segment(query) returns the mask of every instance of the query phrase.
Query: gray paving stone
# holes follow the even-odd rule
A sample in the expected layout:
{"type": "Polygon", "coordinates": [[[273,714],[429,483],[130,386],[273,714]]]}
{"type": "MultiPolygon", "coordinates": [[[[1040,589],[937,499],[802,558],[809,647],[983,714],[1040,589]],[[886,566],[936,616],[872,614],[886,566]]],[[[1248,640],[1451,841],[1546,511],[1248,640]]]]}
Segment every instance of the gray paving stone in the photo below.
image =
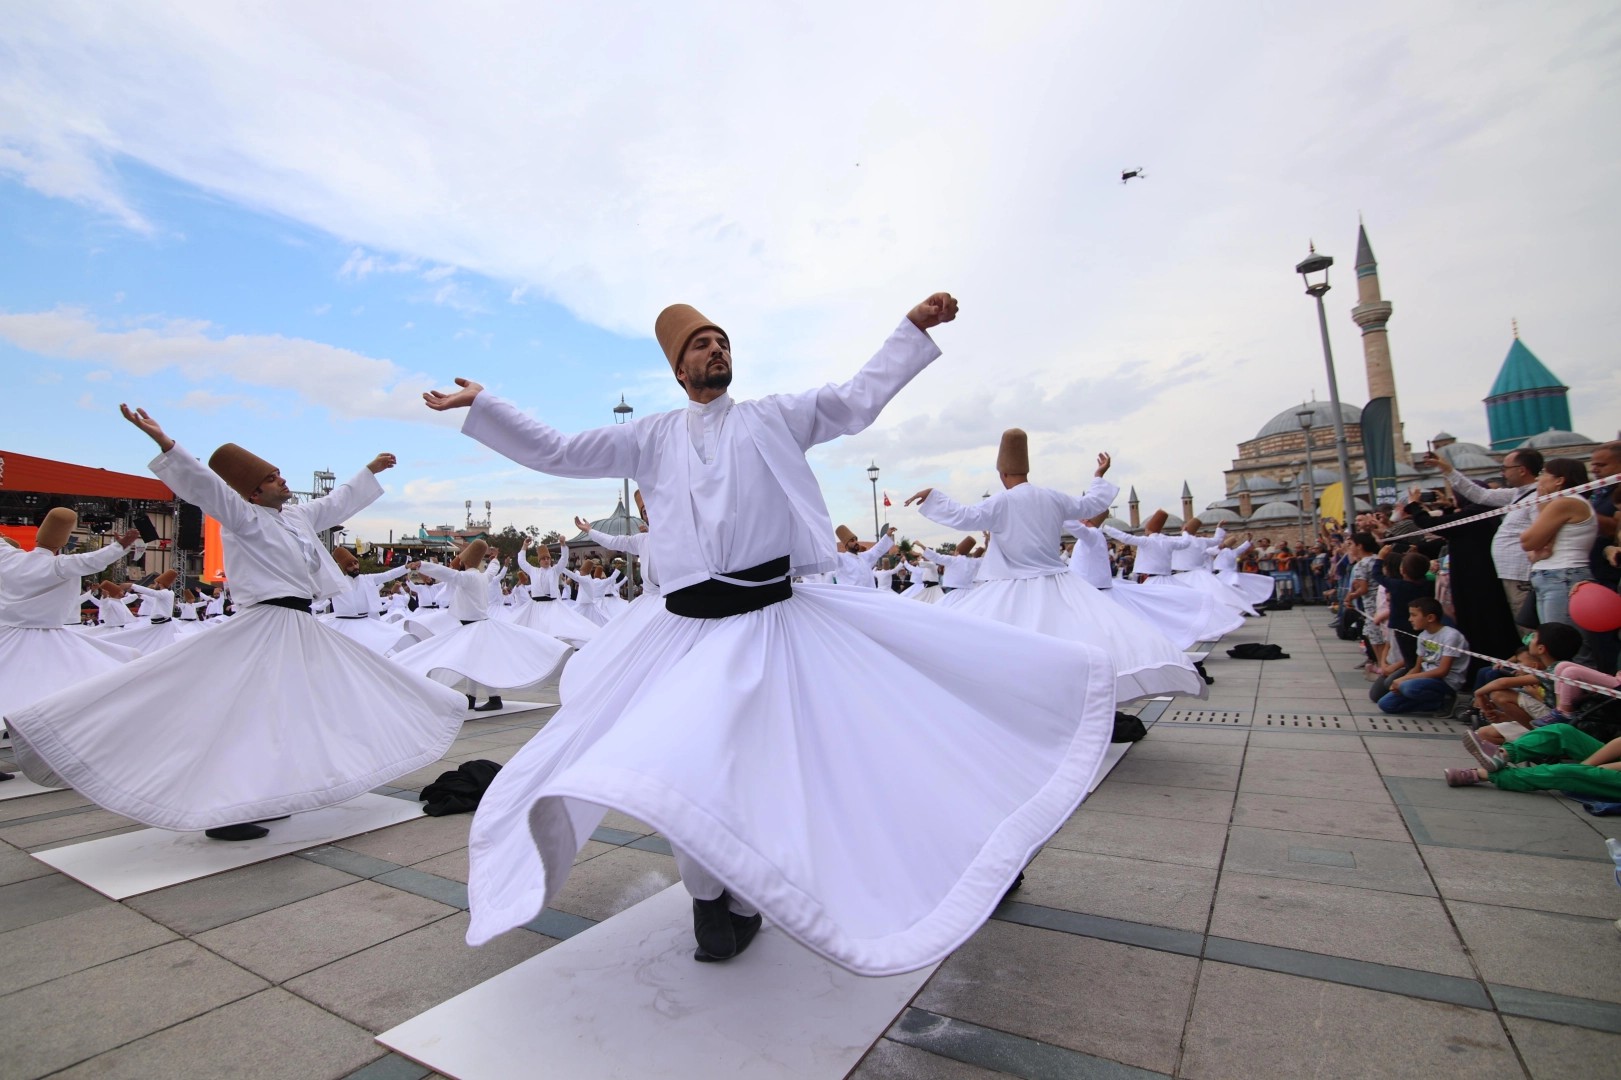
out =
{"type": "Polygon", "coordinates": [[[982,1068],[884,1038],[875,1043],[855,1070],[849,1074],[848,1080],[991,1080],[1013,1074],[982,1068]]]}
{"type": "Polygon", "coordinates": [[[304,859],[287,856],[130,898],[123,903],[160,923],[189,936],[356,882],[356,877],[304,859]]]}
{"type": "Polygon", "coordinates": [[[472,815],[459,814],[440,817],[424,816],[355,837],[338,841],[335,846],[406,866],[413,865],[442,854],[468,846],[468,836],[472,815]]]}
{"type": "MultiPolygon", "coordinates": [[[[1391,799],[1369,762],[1366,773],[1359,769],[1352,769],[1340,774],[1330,770],[1311,770],[1285,765],[1253,763],[1247,759],[1239,789],[1243,792],[1370,803],[1389,806],[1391,799]]],[[[1357,760],[1353,754],[1326,753],[1327,757],[1357,760]]]]}
{"type": "Polygon", "coordinates": [[[0,933],[10,931],[113,903],[94,891],[61,874],[54,872],[46,876],[33,878],[0,887],[0,933]]]}
{"type": "Polygon", "coordinates": [[[278,983],[452,914],[452,907],[370,881],[362,881],[197,935],[195,940],[240,965],[278,983]]]}
{"type": "MultiPolygon", "coordinates": [[[[1241,747],[1245,745],[1249,734],[1247,726],[1230,728],[1192,724],[1157,723],[1150,726],[1150,734],[1141,744],[1170,742],[1199,743],[1218,746],[1241,747]]],[[[1197,706],[1206,706],[1207,702],[1196,702],[1197,706]]]]}
{"type": "Polygon", "coordinates": [[[0,827],[0,838],[17,847],[34,850],[63,845],[140,828],[135,822],[105,810],[95,810],[0,827]]]}
{"type": "Polygon", "coordinates": [[[176,940],[175,933],[120,905],[109,903],[0,934],[0,996],[176,940]]]}
{"type": "Polygon", "coordinates": [[[1405,843],[1410,837],[1402,815],[1388,800],[1385,804],[1264,794],[1240,790],[1235,803],[1232,824],[1331,835],[1364,837],[1405,843]]]}
{"type": "Polygon", "coordinates": [[[1442,776],[1445,768],[1470,766],[1474,764],[1473,759],[1460,747],[1456,753],[1444,757],[1432,754],[1410,754],[1386,752],[1375,754],[1373,760],[1381,776],[1422,779],[1432,779],[1442,776]]]}
{"type": "Polygon", "coordinates": [[[914,1001],[916,1007],[1035,1040],[1167,1074],[1175,1067],[1183,1024],[1199,961],[1191,958],[992,920],[942,965],[914,1001]]]}
{"type": "Polygon", "coordinates": [[[1017,899],[1029,903],[1184,930],[1203,931],[1207,922],[1218,873],[1204,868],[1064,850],[1048,847],[1030,864],[1017,899]]]}
{"type": "Polygon", "coordinates": [[[621,847],[574,866],[566,883],[549,905],[556,910],[602,921],[661,891],[680,879],[673,857],[627,847],[621,847]]]}
{"type": "Polygon", "coordinates": [[[390,1053],[349,1074],[344,1080],[430,1080],[437,1074],[396,1053],[390,1053]]]}
{"type": "Polygon", "coordinates": [[[1117,813],[1171,818],[1181,820],[1226,823],[1231,816],[1234,793],[1152,784],[1128,783],[1120,780],[1112,773],[1084,802],[1083,808],[1117,813]]]}
{"type": "Polygon", "coordinates": [[[466,884],[470,875],[469,852],[468,848],[462,848],[416,863],[413,869],[466,884]]]}
{"type": "Polygon", "coordinates": [[[1154,816],[1118,814],[1083,806],[1048,842],[1048,847],[1204,867],[1213,869],[1219,866],[1226,841],[1226,826],[1220,823],[1177,820],[1154,816]]]}
{"type": "Polygon", "coordinates": [[[1621,1004],[1621,936],[1611,920],[1452,901],[1447,905],[1486,982],[1621,1004]]]}
{"type": "Polygon", "coordinates": [[[1558,798],[1545,794],[1504,791],[1491,786],[1481,785],[1463,788],[1448,788],[1442,775],[1442,765],[1431,778],[1386,778],[1385,785],[1398,805],[1411,805],[1479,814],[1488,813],[1522,817],[1531,816],[1559,819],[1571,818],[1570,810],[1558,798]]]}
{"type": "Polygon", "coordinates": [[[1412,844],[1355,837],[1327,837],[1323,835],[1235,826],[1231,829],[1224,871],[1324,882],[1360,888],[1427,896],[1436,895],[1424,865],[1412,844]],[[1356,863],[1352,868],[1289,857],[1291,848],[1331,850],[1350,854],[1356,863]]]}
{"type": "Polygon", "coordinates": [[[1353,735],[1314,731],[1295,732],[1263,729],[1256,729],[1251,732],[1249,744],[1252,748],[1275,749],[1300,749],[1324,752],[1344,752],[1362,754],[1366,752],[1359,738],[1353,735]]]}
{"type": "Polygon", "coordinates": [[[20,1080],[42,1076],[265,989],[266,982],[188,941],[177,941],[14,993],[4,1000],[7,1031],[27,1035],[9,1039],[5,1054],[6,1075],[20,1080]]]}
{"type": "Polygon", "coordinates": [[[1232,791],[1237,786],[1239,770],[1238,766],[1161,760],[1138,759],[1129,752],[1110,774],[1109,780],[1124,783],[1137,783],[1211,790],[1232,791]]]}
{"type": "Polygon", "coordinates": [[[1379,735],[1364,735],[1363,740],[1369,751],[1376,756],[1386,754],[1419,755],[1452,760],[1463,747],[1458,739],[1435,738],[1414,738],[1379,735]]]}
{"type": "Polygon", "coordinates": [[[1276,973],[1206,962],[1201,971],[1180,1074],[1193,1080],[1252,1080],[1256,1077],[1390,1078],[1460,1075],[1476,1080],[1515,1080],[1524,1076],[1495,1016],[1488,1012],[1276,973]]]}
{"type": "Polygon", "coordinates": [[[1242,742],[1223,743],[1199,742],[1157,739],[1152,734],[1147,738],[1133,745],[1128,756],[1142,760],[1157,760],[1233,766],[1239,765],[1244,760],[1245,748],[1242,742]]]}
{"type": "MultiPolygon", "coordinates": [[[[1398,804],[1412,836],[1419,844],[1479,849],[1499,852],[1562,857],[1606,863],[1610,861],[1601,836],[1566,812],[1561,816],[1505,814],[1398,804]]],[[[1553,800],[1536,800],[1558,808],[1553,800]]]]}
{"type": "Polygon", "coordinates": [[[473,760],[486,760],[502,764],[508,763],[522,748],[521,746],[503,746],[494,748],[473,750],[465,753],[454,754],[446,759],[453,763],[458,763],[473,760]]]}
{"type": "Polygon", "coordinates": [[[1614,1072],[1617,1061],[1621,1061],[1621,1035],[1518,1017],[1507,1017],[1505,1022],[1534,1080],[1590,1080],[1614,1072]]]}
{"type": "Polygon", "coordinates": [[[71,809],[91,806],[90,801],[71,789],[41,793],[33,796],[11,799],[0,802],[0,823],[4,823],[71,809]]]}
{"type": "Polygon", "coordinates": [[[272,988],[88,1060],[60,1075],[65,1080],[147,1080],[152,1077],[252,1076],[255,1080],[336,1080],[384,1053],[370,1034],[278,988],[272,988]]]}
{"type": "Polygon", "coordinates": [[[1437,899],[1277,877],[1256,876],[1229,871],[1224,873],[1218,888],[1210,934],[1341,957],[1472,978],[1475,974],[1443,907],[1437,899]]]}
{"type": "Polygon", "coordinates": [[[615,810],[608,810],[599,824],[604,827],[616,829],[639,836],[651,834],[655,832],[654,828],[646,823],[615,810]]]}
{"type": "Polygon", "coordinates": [[[1621,888],[1617,890],[1614,875],[1585,861],[1452,848],[1420,846],[1420,851],[1443,898],[1609,919],[1621,918],[1621,888]]]}
{"type": "Polygon", "coordinates": [[[357,953],[287,982],[286,989],[374,1033],[388,1029],[492,977],[555,944],[555,940],[524,930],[511,931],[476,949],[464,943],[470,916],[462,912],[357,953]]]}
{"type": "Polygon", "coordinates": [[[54,872],[52,868],[26,852],[8,846],[0,855],[0,886],[6,885],[47,875],[54,872]]]}
{"type": "Polygon", "coordinates": [[[464,911],[469,907],[468,888],[464,883],[441,877],[412,868],[405,867],[374,878],[377,883],[408,892],[464,911]]]}

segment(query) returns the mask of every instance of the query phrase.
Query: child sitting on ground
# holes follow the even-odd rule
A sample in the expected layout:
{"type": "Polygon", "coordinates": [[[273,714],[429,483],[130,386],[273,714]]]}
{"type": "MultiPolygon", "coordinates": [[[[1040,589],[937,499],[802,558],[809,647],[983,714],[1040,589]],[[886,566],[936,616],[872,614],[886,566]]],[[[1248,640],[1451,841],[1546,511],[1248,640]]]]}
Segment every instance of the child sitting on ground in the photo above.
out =
{"type": "Polygon", "coordinates": [[[1464,733],[1463,742],[1480,767],[1447,769],[1444,777],[1449,786],[1468,786],[1490,782],[1500,789],[1518,791],[1560,791],[1607,801],[1621,801],[1621,737],[1604,744],[1567,723],[1551,723],[1499,748],[1480,739],[1477,732],[1464,733]]]}
{"type": "Polygon", "coordinates": [[[1458,692],[1466,683],[1468,641],[1460,631],[1443,623],[1442,605],[1432,597],[1421,597],[1410,602],[1409,613],[1413,627],[1420,631],[1417,644],[1417,658],[1411,669],[1391,682],[1389,692],[1377,703],[1383,713],[1425,712],[1434,715],[1451,716],[1458,692]]]}
{"type": "MultiPolygon", "coordinates": [[[[1481,739],[1498,746],[1514,741],[1530,730],[1567,719],[1549,702],[1556,697],[1549,681],[1533,673],[1513,671],[1479,686],[1474,695],[1474,705],[1489,723],[1479,729],[1481,739]]],[[[1528,666],[1557,673],[1581,649],[1583,642],[1580,632],[1568,624],[1549,622],[1541,625],[1531,636],[1517,661],[1528,666]]]]}

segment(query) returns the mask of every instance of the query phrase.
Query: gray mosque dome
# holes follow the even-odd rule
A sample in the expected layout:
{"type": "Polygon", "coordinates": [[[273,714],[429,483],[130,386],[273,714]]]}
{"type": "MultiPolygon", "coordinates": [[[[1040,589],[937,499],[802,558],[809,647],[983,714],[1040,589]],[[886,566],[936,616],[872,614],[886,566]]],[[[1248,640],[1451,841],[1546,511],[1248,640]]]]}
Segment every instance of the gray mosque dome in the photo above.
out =
{"type": "Polygon", "coordinates": [[[1242,522],[1243,520],[1238,514],[1229,509],[1217,507],[1211,507],[1199,515],[1201,522],[1207,525],[1220,525],[1224,526],[1242,522]]]}
{"type": "MultiPolygon", "coordinates": [[[[1298,434],[1302,431],[1296,414],[1304,408],[1310,408],[1313,412],[1313,430],[1332,429],[1334,423],[1332,405],[1328,402],[1315,401],[1293,406],[1277,414],[1258,431],[1254,438],[1259,439],[1275,435],[1293,433],[1298,434]]],[[[1341,402],[1340,413],[1345,423],[1356,424],[1360,422],[1361,411],[1359,407],[1341,402]]]]}
{"type": "Polygon", "coordinates": [[[1594,441],[1583,435],[1568,431],[1551,429],[1526,439],[1521,445],[1528,448],[1548,449],[1566,446],[1589,445],[1594,441]]]}
{"type": "Polygon", "coordinates": [[[1256,509],[1247,522],[1252,525],[1260,522],[1285,520],[1294,521],[1299,517],[1300,511],[1297,507],[1285,502],[1269,502],[1256,509]]]}
{"type": "Polygon", "coordinates": [[[1135,532],[1133,528],[1128,522],[1116,517],[1111,516],[1105,519],[1104,526],[1111,527],[1120,532],[1135,532]]]}

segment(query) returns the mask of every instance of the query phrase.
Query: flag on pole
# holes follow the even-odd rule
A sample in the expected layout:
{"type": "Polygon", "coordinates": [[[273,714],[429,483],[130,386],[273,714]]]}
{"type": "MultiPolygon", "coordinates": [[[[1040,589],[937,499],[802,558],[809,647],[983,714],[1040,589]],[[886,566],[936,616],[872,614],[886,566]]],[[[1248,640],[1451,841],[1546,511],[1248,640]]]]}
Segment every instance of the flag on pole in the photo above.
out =
{"type": "Polygon", "coordinates": [[[883,501],[882,505],[887,508],[893,506],[886,490],[883,494],[883,501]]]}

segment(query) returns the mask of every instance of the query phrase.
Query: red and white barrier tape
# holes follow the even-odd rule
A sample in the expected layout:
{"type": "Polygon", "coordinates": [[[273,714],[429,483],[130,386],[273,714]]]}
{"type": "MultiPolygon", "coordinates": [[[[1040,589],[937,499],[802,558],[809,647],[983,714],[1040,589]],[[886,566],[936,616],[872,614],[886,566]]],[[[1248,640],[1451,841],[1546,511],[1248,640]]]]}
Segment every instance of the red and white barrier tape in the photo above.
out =
{"type": "Polygon", "coordinates": [[[1477,521],[1504,516],[1513,511],[1532,507],[1563,497],[1608,487],[1621,483],[1621,479],[1611,477],[1593,481],[1545,495],[1537,495],[1444,524],[1432,526],[1418,526],[1418,532],[1435,533],[1477,521]]]}

